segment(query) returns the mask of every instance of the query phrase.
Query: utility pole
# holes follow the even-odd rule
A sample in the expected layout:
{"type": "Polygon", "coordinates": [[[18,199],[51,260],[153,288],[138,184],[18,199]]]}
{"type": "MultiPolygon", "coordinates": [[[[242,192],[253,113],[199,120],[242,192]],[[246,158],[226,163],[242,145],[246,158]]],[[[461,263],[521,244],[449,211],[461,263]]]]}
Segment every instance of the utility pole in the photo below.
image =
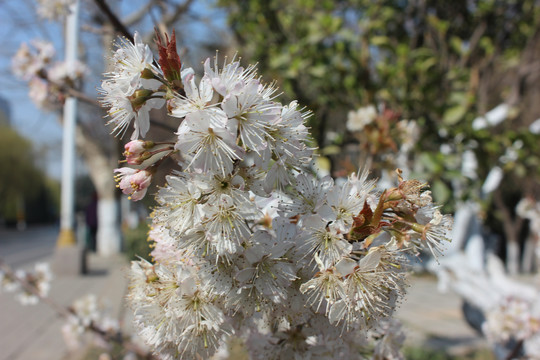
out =
{"type": "MultiPolygon", "coordinates": [[[[79,273],[81,269],[80,263],[81,259],[80,252],[78,248],[74,228],[74,222],[75,170],[75,131],[77,112],[77,99],[68,95],[65,101],[63,112],[62,168],[61,185],[61,208],[60,231],[58,239],[54,266],[59,273],[79,273]]],[[[65,31],[65,60],[68,70],[73,70],[77,60],[79,27],[79,0],[75,0],[70,6],[70,11],[66,18],[65,31]]]]}

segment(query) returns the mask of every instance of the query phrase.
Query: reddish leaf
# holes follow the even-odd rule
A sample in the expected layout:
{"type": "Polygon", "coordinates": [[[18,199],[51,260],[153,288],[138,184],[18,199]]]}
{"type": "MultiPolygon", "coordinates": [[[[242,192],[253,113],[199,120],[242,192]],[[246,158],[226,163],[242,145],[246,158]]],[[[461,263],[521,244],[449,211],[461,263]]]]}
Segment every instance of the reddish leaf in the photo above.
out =
{"type": "Polygon", "coordinates": [[[181,79],[181,62],[177,52],[176,43],[175,30],[172,31],[172,35],[170,41],[167,34],[165,34],[165,43],[156,28],[156,43],[158,47],[159,55],[159,64],[163,72],[166,79],[174,85],[180,87],[182,86],[181,79]]]}

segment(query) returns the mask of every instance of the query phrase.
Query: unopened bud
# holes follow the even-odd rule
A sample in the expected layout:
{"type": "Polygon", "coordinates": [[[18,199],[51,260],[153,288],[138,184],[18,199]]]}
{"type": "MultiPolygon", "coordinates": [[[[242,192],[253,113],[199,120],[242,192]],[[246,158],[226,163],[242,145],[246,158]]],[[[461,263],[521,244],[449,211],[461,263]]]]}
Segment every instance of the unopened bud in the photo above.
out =
{"type": "Polygon", "coordinates": [[[166,79],[177,88],[182,88],[181,75],[181,69],[182,65],[176,48],[176,39],[174,29],[170,40],[166,33],[164,42],[160,34],[156,31],[156,43],[158,47],[159,55],[159,63],[166,79]]]}
{"type": "Polygon", "coordinates": [[[125,150],[125,154],[139,154],[143,152],[148,149],[152,148],[154,146],[154,142],[152,141],[134,140],[129,142],[124,146],[125,150]]]}
{"type": "Polygon", "coordinates": [[[156,77],[154,73],[153,73],[151,69],[147,68],[145,68],[141,73],[141,78],[144,79],[155,79],[156,77]]]}
{"type": "Polygon", "coordinates": [[[425,230],[426,226],[427,225],[422,225],[417,223],[413,223],[410,225],[412,229],[413,230],[418,233],[423,234],[425,230]]]}
{"type": "Polygon", "coordinates": [[[150,141],[135,140],[131,141],[125,145],[125,151],[123,155],[126,157],[126,162],[131,165],[139,165],[146,160],[152,156],[147,150],[153,148],[155,144],[154,142],[150,141]]]}
{"type": "Polygon", "coordinates": [[[149,98],[154,93],[152,90],[146,89],[140,89],[135,91],[133,95],[131,95],[130,100],[132,105],[134,109],[139,109],[149,98]]]}
{"type": "Polygon", "coordinates": [[[386,201],[394,201],[401,200],[403,197],[402,193],[400,192],[398,188],[392,188],[388,190],[387,189],[385,196],[386,194],[386,201]]]}

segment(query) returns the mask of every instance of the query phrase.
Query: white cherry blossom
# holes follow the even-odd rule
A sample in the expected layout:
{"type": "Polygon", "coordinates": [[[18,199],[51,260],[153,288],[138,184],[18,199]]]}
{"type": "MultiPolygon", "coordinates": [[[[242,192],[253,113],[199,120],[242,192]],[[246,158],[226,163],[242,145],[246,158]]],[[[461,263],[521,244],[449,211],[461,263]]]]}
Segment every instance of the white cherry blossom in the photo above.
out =
{"type": "Polygon", "coordinates": [[[189,114],[179,127],[178,134],[178,141],[175,148],[179,150],[188,158],[189,163],[187,167],[204,173],[209,172],[215,172],[225,175],[230,174],[233,169],[233,161],[242,159],[243,151],[236,143],[236,126],[226,125],[226,117],[220,117],[221,124],[212,124],[217,118],[211,118],[202,112],[194,112],[189,114]]]}
{"type": "MultiPolygon", "coordinates": [[[[148,128],[148,108],[163,106],[166,96],[168,113],[178,121],[176,139],[164,150],[179,164],[156,194],[157,203],[152,216],[153,263],[140,260],[132,265],[129,301],[135,310],[135,321],[143,340],[163,359],[210,357],[224,347],[233,333],[244,341],[252,359],[304,358],[308,359],[361,358],[369,336],[381,337],[375,356],[395,356],[400,337],[390,329],[384,334],[367,329],[381,329],[404,294],[405,254],[425,248],[438,249],[443,230],[450,228],[448,218],[439,215],[423,182],[400,180],[399,186],[380,193],[374,191],[376,180],[368,180],[367,169],[336,183],[329,177],[318,179],[310,170],[314,149],[308,146],[309,132],[305,122],[310,113],[301,109],[295,100],[284,106],[277,99],[275,86],[263,84],[252,65],[244,69],[236,59],[219,66],[217,59],[204,61],[204,76],[198,81],[192,68],[181,69],[181,82],[170,83],[154,65],[149,49],[137,37],[134,45],[122,42],[113,57],[118,61],[102,85],[104,100],[117,133],[124,132],[135,118],[135,137],[147,135],[148,128]]],[[[147,165],[137,160],[145,150],[142,141],[128,145],[127,164],[141,167],[136,169],[118,169],[120,187],[138,199],[150,183],[135,176],[142,172],[154,173],[158,163],[147,165]]]]}

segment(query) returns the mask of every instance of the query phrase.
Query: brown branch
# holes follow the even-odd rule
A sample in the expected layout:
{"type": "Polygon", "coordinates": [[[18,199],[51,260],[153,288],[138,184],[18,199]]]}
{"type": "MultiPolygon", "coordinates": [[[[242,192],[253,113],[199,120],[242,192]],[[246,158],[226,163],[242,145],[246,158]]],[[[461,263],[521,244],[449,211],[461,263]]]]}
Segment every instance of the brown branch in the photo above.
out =
{"type": "MultiPolygon", "coordinates": [[[[101,107],[100,103],[96,100],[81,92],[72,88],[67,88],[64,90],[68,93],[67,94],[83,101],[87,103],[95,106],[101,108],[101,107]]],[[[150,119],[151,124],[161,128],[165,130],[175,132],[177,129],[167,124],[158,121],[154,119],[150,119]]]]}
{"type": "MultiPolygon", "coordinates": [[[[414,21],[415,16],[414,12],[416,9],[417,15],[416,16],[421,19],[426,19],[426,1],[410,1],[405,11],[407,18],[414,21]]],[[[416,49],[419,43],[420,35],[424,33],[425,24],[421,28],[413,27],[412,32],[409,43],[409,47],[412,49],[416,49]]]]}
{"type": "Polygon", "coordinates": [[[169,16],[164,17],[162,21],[163,26],[167,29],[180,18],[180,16],[187,12],[193,1],[194,0],[186,0],[183,4],[179,4],[175,7],[174,11],[171,12],[169,16]]]}
{"type": "Polygon", "coordinates": [[[101,107],[98,101],[82,92],[70,86],[62,85],[51,80],[48,76],[46,72],[42,71],[38,75],[39,78],[47,82],[51,85],[57,88],[59,92],[78,99],[84,102],[94,106],[101,107]]]}
{"type": "Polygon", "coordinates": [[[124,36],[129,39],[133,44],[134,40],[133,36],[129,30],[122,22],[112,11],[111,9],[104,0],[95,0],[96,4],[100,9],[107,17],[117,32],[118,32],[124,36]]]}
{"type": "MultiPolygon", "coordinates": [[[[46,76],[41,76],[42,79],[57,87],[60,91],[66,94],[84,102],[91,105],[101,108],[101,104],[97,100],[74,88],[66,86],[62,86],[52,81],[46,76]]],[[[167,124],[157,121],[154,119],[150,119],[150,123],[165,130],[174,132],[178,129],[167,124]]]]}
{"type": "Polygon", "coordinates": [[[89,104],[97,107],[101,107],[99,102],[95,99],[91,97],[80,91],[70,87],[68,87],[61,90],[65,91],[69,96],[71,96],[77,98],[77,99],[89,104]]]}
{"type": "Polygon", "coordinates": [[[105,29],[101,27],[97,27],[87,24],[82,24],[81,26],[81,30],[91,33],[95,34],[102,35],[105,33],[105,29]]]}
{"type": "Polygon", "coordinates": [[[487,25],[485,21],[482,21],[477,27],[474,31],[470,39],[469,44],[469,50],[467,54],[460,59],[460,66],[463,67],[467,64],[478,44],[481,38],[485,32],[487,28],[487,25]]]}
{"type": "Polygon", "coordinates": [[[516,344],[512,350],[505,359],[508,360],[516,359],[518,356],[520,352],[524,342],[523,340],[519,340],[516,344]]]}
{"type": "Polygon", "coordinates": [[[35,296],[41,301],[53,308],[61,317],[66,317],[72,314],[69,310],[58,304],[51,299],[47,297],[42,295],[38,290],[24,279],[21,278],[16,275],[8,264],[0,257],[0,269],[6,274],[8,278],[16,281],[27,291],[35,296]]]}
{"type": "Polygon", "coordinates": [[[123,23],[127,26],[133,25],[140,21],[145,15],[147,15],[156,2],[155,0],[149,0],[143,7],[142,5],[140,9],[129,15],[123,20],[123,23]]]}

